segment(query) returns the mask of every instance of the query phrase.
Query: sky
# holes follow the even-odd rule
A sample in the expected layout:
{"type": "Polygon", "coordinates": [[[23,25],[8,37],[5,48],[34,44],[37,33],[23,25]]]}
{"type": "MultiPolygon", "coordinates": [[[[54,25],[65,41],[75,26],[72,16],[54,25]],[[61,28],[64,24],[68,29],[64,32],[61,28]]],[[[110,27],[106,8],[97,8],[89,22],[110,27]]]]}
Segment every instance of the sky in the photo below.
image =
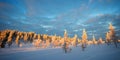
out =
{"type": "Polygon", "coordinates": [[[63,36],[65,28],[67,31],[69,36],[72,37],[73,37],[76,33],[80,39],[81,37],[83,28],[84,29],[86,29],[88,36],[89,40],[90,38],[91,40],[93,33],[97,39],[100,37],[106,38],[105,37],[105,35],[108,30],[109,32],[108,26],[109,28],[109,23],[112,23],[115,28],[116,34],[118,36],[120,36],[120,3],[119,5],[120,0],[0,0],[0,30],[10,29],[15,30],[23,31],[28,32],[32,31],[33,32],[41,34],[55,35],[55,34],[59,36],[63,36]]]}

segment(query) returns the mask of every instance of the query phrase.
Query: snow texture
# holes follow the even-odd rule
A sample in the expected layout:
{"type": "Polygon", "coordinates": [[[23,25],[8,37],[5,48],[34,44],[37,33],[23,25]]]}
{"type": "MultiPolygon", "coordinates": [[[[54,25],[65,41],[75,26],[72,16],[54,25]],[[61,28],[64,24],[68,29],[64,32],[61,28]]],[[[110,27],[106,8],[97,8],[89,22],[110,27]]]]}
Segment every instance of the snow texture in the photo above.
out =
{"type": "Polygon", "coordinates": [[[102,44],[104,45],[91,45],[87,46],[87,47],[83,52],[82,49],[80,46],[74,47],[72,47],[72,51],[68,53],[64,53],[64,50],[60,48],[44,48],[46,49],[40,48],[33,48],[35,47],[31,48],[6,48],[0,49],[0,60],[120,60],[120,47],[116,48],[115,47],[114,45],[109,45],[109,46],[106,44],[102,44]]]}

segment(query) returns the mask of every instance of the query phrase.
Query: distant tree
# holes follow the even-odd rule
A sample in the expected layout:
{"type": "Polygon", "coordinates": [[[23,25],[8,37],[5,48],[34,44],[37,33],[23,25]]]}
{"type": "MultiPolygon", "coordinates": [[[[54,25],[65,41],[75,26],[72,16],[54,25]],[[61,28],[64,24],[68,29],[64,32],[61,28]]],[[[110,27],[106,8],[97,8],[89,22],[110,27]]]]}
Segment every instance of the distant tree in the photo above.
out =
{"type": "Polygon", "coordinates": [[[82,48],[84,49],[87,45],[87,34],[85,29],[83,29],[82,40],[82,48]]]}
{"type": "Polygon", "coordinates": [[[41,37],[39,33],[37,39],[41,39],[41,37]]]}
{"type": "Polygon", "coordinates": [[[5,47],[5,43],[3,41],[5,40],[6,36],[6,32],[5,31],[1,31],[0,38],[0,48],[4,48],[5,47]]]}
{"type": "Polygon", "coordinates": [[[74,41],[73,45],[76,47],[78,42],[77,40],[77,36],[76,33],[73,39],[73,43],[74,41]]]}
{"type": "Polygon", "coordinates": [[[109,32],[107,32],[106,35],[106,43],[109,45],[111,42],[111,37],[109,32]]]}
{"type": "Polygon", "coordinates": [[[28,42],[29,40],[32,44],[33,40],[34,32],[28,32],[28,42]]]}
{"type": "Polygon", "coordinates": [[[96,40],[94,34],[93,36],[93,41],[92,39],[94,45],[95,43],[96,45],[96,40]]]}
{"type": "Polygon", "coordinates": [[[35,35],[34,33],[33,39],[36,39],[37,37],[36,33],[35,35]]]}
{"type": "Polygon", "coordinates": [[[65,30],[64,35],[64,41],[66,42],[68,37],[67,30],[65,30]]]}
{"type": "Polygon", "coordinates": [[[6,30],[1,32],[1,35],[0,40],[1,38],[0,43],[0,48],[5,48],[6,43],[8,39],[7,39],[9,35],[10,31],[11,30],[6,30]]]}
{"type": "Polygon", "coordinates": [[[60,44],[61,46],[64,45],[64,38],[61,38],[60,40],[60,44]]]}
{"type": "Polygon", "coordinates": [[[98,44],[102,44],[103,42],[102,38],[100,37],[98,41],[98,44]]]}
{"type": "Polygon", "coordinates": [[[117,48],[117,43],[118,41],[114,28],[112,24],[110,22],[109,27],[110,38],[114,43],[117,48]]]}
{"type": "Polygon", "coordinates": [[[28,39],[28,35],[25,31],[23,38],[26,43],[28,39]]]}
{"type": "Polygon", "coordinates": [[[12,37],[14,33],[14,31],[10,31],[7,42],[9,47],[12,45],[12,37]]]}
{"type": "Polygon", "coordinates": [[[69,42],[68,38],[69,40],[68,36],[67,31],[66,29],[64,32],[64,39],[63,37],[64,40],[63,49],[65,53],[72,51],[71,50],[71,48],[69,46],[69,42]]]}
{"type": "Polygon", "coordinates": [[[40,47],[40,43],[43,41],[39,39],[36,40],[34,40],[34,46],[38,48],[40,47]]]}
{"type": "Polygon", "coordinates": [[[80,38],[78,38],[78,44],[82,43],[81,42],[80,38]]]}
{"type": "Polygon", "coordinates": [[[43,40],[47,40],[48,37],[45,33],[43,36],[43,40]]]}
{"type": "Polygon", "coordinates": [[[49,47],[50,43],[50,40],[48,38],[46,41],[46,47],[49,47]]]}
{"type": "Polygon", "coordinates": [[[19,41],[20,37],[21,36],[17,35],[15,42],[18,47],[19,47],[20,42],[19,41]]]}

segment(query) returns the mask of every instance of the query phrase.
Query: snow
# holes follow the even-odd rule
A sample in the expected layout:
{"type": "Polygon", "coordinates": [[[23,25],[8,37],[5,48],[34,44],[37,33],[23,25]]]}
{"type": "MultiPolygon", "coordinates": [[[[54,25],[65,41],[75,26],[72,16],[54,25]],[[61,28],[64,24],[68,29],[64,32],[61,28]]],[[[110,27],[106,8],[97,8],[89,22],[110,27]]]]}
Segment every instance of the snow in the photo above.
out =
{"type": "Polygon", "coordinates": [[[120,60],[120,44],[118,48],[116,48],[113,44],[108,46],[107,44],[103,44],[101,45],[91,45],[87,46],[87,47],[83,52],[80,46],[76,47],[72,47],[72,51],[68,53],[64,53],[64,50],[60,48],[43,48],[45,49],[41,48],[33,48],[35,47],[29,48],[8,48],[0,49],[0,60],[120,60]]]}

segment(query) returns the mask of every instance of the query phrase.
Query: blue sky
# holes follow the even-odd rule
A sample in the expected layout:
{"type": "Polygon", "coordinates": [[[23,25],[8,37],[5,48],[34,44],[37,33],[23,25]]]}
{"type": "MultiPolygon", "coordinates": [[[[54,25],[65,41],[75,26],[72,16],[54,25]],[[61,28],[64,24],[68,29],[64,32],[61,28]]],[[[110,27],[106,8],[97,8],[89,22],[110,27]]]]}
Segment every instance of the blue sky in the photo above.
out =
{"type": "Polygon", "coordinates": [[[116,33],[119,37],[120,29],[119,31],[120,27],[120,3],[119,5],[120,0],[0,0],[0,30],[7,29],[13,29],[21,31],[32,31],[37,33],[44,34],[54,35],[54,34],[58,35],[63,36],[63,33],[65,29],[68,30],[69,36],[74,36],[74,34],[78,34],[79,38],[81,38],[82,30],[82,29],[86,29],[87,32],[89,36],[89,38],[91,38],[93,33],[96,37],[97,38],[106,36],[105,35],[105,34],[108,30],[108,23],[110,23],[111,22],[114,26],[116,30],[116,33]]]}

